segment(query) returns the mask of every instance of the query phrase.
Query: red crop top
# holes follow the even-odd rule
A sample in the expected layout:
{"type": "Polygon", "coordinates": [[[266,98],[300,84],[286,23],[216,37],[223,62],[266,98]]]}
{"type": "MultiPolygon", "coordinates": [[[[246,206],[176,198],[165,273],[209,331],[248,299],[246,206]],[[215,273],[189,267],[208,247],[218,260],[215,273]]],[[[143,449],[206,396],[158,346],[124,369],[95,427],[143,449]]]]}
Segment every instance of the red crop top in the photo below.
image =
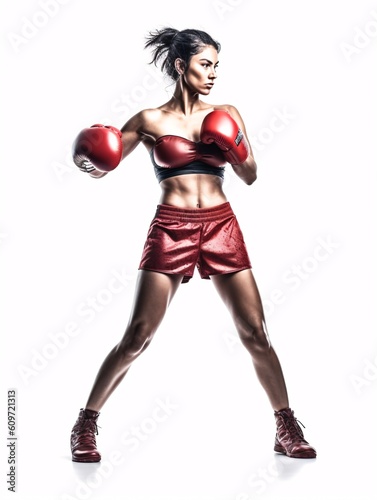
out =
{"type": "Polygon", "coordinates": [[[223,179],[226,161],[220,149],[214,144],[205,144],[201,142],[195,142],[179,136],[173,135],[164,135],[157,139],[150,153],[156,176],[159,182],[167,178],[180,175],[196,173],[202,173],[216,175],[223,179]]]}

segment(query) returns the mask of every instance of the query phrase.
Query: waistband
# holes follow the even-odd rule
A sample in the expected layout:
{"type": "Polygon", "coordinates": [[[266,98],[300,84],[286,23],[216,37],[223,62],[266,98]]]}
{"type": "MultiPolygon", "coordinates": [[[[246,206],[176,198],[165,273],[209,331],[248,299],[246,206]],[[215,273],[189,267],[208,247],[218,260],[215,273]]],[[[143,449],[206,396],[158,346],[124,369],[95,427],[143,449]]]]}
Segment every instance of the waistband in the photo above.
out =
{"type": "Polygon", "coordinates": [[[176,207],[171,205],[161,204],[157,205],[155,217],[160,217],[172,220],[190,222],[205,222],[210,220],[214,220],[230,216],[235,216],[229,202],[224,202],[226,203],[207,208],[197,208],[192,209],[176,207]]]}

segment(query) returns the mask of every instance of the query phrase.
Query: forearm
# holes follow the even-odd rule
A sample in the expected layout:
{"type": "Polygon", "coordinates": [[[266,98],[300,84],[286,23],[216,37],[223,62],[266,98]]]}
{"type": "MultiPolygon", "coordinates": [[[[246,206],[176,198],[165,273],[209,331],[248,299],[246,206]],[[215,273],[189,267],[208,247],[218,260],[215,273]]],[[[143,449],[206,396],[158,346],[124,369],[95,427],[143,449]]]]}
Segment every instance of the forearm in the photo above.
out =
{"type": "Polygon", "coordinates": [[[257,165],[253,156],[250,154],[246,161],[241,164],[232,164],[232,167],[237,176],[248,185],[250,185],[256,180],[257,176],[257,165]]]}

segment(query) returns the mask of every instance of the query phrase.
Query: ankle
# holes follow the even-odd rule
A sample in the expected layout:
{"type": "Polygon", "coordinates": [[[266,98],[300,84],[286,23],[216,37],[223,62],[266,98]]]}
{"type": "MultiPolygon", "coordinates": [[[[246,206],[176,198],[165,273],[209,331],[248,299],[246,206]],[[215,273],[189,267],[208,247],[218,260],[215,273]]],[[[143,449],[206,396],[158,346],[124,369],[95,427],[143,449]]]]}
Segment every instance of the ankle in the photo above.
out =
{"type": "Polygon", "coordinates": [[[292,409],[289,407],[285,407],[283,408],[282,408],[278,410],[274,410],[274,414],[277,415],[281,414],[282,413],[293,413],[292,409]]]}
{"type": "Polygon", "coordinates": [[[90,419],[96,419],[99,415],[100,413],[94,410],[87,408],[83,408],[82,410],[85,417],[85,418],[90,419]]]}

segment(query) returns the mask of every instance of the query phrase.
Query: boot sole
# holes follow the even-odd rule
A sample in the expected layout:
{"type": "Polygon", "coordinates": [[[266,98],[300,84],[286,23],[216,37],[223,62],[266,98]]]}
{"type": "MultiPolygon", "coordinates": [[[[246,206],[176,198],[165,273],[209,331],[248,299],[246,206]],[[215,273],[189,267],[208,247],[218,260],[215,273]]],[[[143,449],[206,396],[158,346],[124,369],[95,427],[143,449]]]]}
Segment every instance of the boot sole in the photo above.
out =
{"type": "Polygon", "coordinates": [[[274,451],[285,455],[290,458],[316,458],[316,456],[317,456],[315,452],[303,452],[300,454],[291,454],[288,452],[282,447],[278,445],[275,445],[274,447],[274,451]]]}
{"type": "Polygon", "coordinates": [[[74,462],[83,463],[96,463],[101,461],[101,458],[95,459],[79,459],[72,457],[72,461],[74,462]]]}

